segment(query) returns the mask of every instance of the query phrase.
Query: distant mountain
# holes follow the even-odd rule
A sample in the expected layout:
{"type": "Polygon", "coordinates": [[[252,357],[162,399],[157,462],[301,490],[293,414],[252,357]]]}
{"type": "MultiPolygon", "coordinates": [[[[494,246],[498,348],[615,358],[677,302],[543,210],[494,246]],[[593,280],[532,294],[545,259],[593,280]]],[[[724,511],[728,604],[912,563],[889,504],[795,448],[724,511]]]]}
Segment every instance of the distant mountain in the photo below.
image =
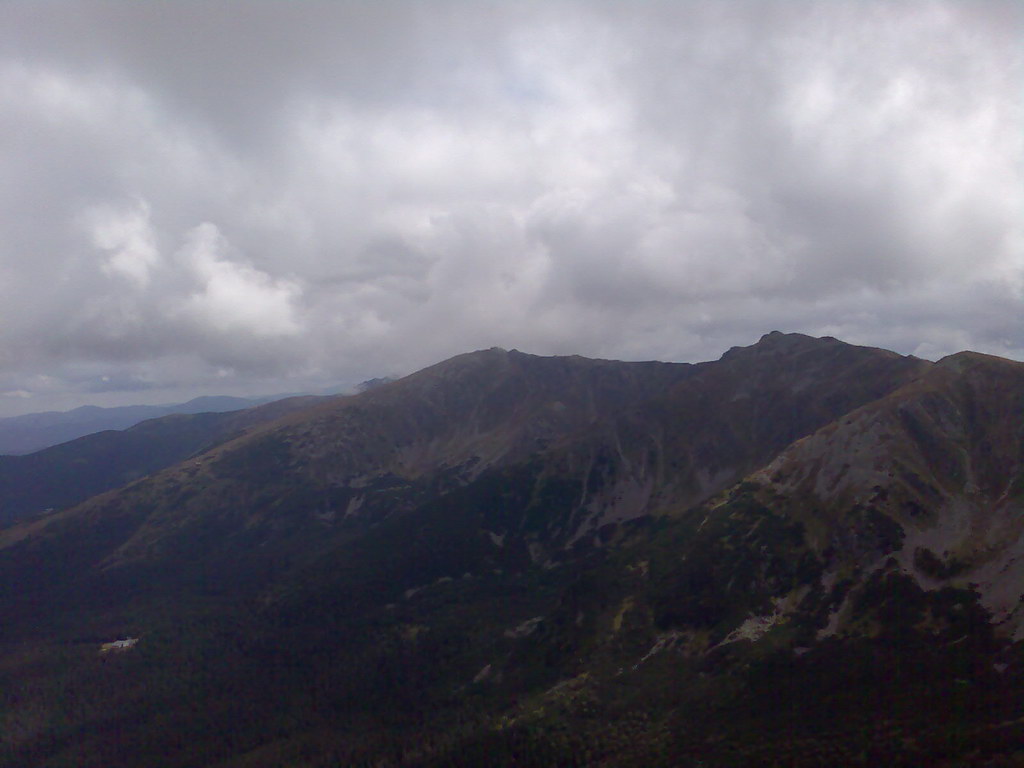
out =
{"type": "Polygon", "coordinates": [[[109,430],[122,430],[146,420],[172,414],[192,414],[222,412],[244,409],[278,398],[260,398],[254,399],[225,396],[204,396],[179,404],[150,406],[142,405],[105,408],[94,406],[84,406],[65,412],[41,412],[12,417],[0,418],[0,455],[23,455],[94,433],[109,430]]]}
{"type": "MultiPolygon", "coordinates": [[[[26,455],[0,456],[0,527],[28,517],[34,517],[75,505],[97,494],[126,484],[181,461],[226,439],[235,436],[260,423],[278,418],[289,411],[306,407],[327,398],[313,397],[290,398],[243,410],[220,412],[180,413],[147,420],[123,430],[106,430],[82,437],[26,455]]],[[[226,406],[231,398],[200,398],[180,407],[201,407],[205,404],[226,406]]]]}
{"type": "Polygon", "coordinates": [[[296,405],[272,421],[255,415],[245,431],[220,430],[208,449],[117,490],[0,532],[0,691],[8,691],[0,736],[0,765],[493,766],[1013,765],[1024,726],[1024,365],[967,352],[933,363],[831,339],[775,333],[698,365],[535,356],[496,348],[466,354],[356,395],[296,405]],[[100,643],[127,636],[141,638],[132,650],[100,656],[100,643]]]}

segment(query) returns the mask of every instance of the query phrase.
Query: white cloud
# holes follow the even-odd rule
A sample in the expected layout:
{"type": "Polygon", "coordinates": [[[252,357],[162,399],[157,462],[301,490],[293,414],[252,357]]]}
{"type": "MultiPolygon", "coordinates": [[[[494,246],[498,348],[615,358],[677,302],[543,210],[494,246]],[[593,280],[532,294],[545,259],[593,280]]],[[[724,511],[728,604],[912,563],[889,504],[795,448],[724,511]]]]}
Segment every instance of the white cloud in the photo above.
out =
{"type": "Polygon", "coordinates": [[[296,315],[295,304],[302,290],[294,280],[273,277],[236,258],[232,259],[228,243],[214,224],[204,223],[192,230],[177,257],[198,285],[181,306],[181,311],[200,328],[223,334],[243,334],[270,338],[294,336],[301,331],[301,325],[296,315]]]}
{"type": "Polygon", "coordinates": [[[88,217],[93,244],[97,247],[110,253],[102,265],[104,272],[121,276],[144,288],[148,284],[152,270],[160,262],[154,233],[150,224],[150,206],[144,201],[140,201],[130,209],[115,210],[108,207],[93,210],[88,217]]]}

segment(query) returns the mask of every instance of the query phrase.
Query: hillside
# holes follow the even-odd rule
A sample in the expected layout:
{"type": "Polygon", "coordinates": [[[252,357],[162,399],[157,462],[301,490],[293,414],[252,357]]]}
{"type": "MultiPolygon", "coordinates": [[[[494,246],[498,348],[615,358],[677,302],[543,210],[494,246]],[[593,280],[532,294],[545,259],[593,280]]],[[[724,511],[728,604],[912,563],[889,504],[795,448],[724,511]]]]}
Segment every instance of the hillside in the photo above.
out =
{"type": "Polygon", "coordinates": [[[266,405],[228,412],[181,413],[150,419],[123,430],[107,430],[82,437],[26,455],[0,456],[0,527],[22,520],[75,505],[101,492],[119,487],[174,464],[263,422],[275,419],[292,410],[307,407],[322,398],[305,397],[281,400],[266,405]]]}
{"type": "Polygon", "coordinates": [[[0,418],[0,455],[24,455],[95,433],[110,430],[123,430],[147,420],[174,414],[190,414],[219,413],[250,408],[268,401],[225,396],[205,396],[178,404],[150,406],[141,405],[106,408],[94,406],[82,406],[66,412],[51,411],[0,418]]]}
{"type": "Polygon", "coordinates": [[[462,355],[400,380],[283,414],[147,478],[69,509],[0,532],[1,679],[5,765],[441,766],[500,765],[1011,765],[1024,718],[1019,519],[1024,488],[1024,365],[964,352],[935,364],[829,339],[774,333],[699,365],[546,358],[496,349],[462,355]],[[141,637],[138,647],[111,658],[98,655],[99,643],[123,636],[141,637]]]}
{"type": "Polygon", "coordinates": [[[788,449],[753,479],[765,483],[764,498],[785,499],[775,507],[809,526],[817,549],[838,559],[841,554],[868,572],[881,567],[892,557],[892,566],[927,591],[946,585],[975,591],[1000,632],[1017,640],[1024,639],[1024,462],[1024,364],[971,353],[962,353],[943,359],[917,381],[853,413],[788,449]],[[892,531],[891,540],[870,541],[861,525],[852,536],[843,530],[853,515],[880,520],[892,531]]]}

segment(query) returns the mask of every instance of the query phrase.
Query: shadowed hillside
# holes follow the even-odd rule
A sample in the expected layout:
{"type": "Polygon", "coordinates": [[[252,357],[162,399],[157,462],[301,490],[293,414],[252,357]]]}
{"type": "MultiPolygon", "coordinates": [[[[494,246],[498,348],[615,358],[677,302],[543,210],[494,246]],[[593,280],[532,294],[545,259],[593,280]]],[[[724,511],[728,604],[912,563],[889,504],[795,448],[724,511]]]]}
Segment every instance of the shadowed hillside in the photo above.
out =
{"type": "Polygon", "coordinates": [[[964,353],[935,364],[829,339],[773,333],[714,362],[692,365],[547,358],[495,349],[466,354],[352,397],[327,400],[282,415],[118,491],[0,533],[0,598],[5,765],[443,766],[872,765],[1010,765],[1024,720],[1019,604],[1024,578],[1019,570],[1024,367],[1007,361],[964,353]],[[130,652],[100,657],[98,643],[126,635],[142,639],[130,652]]]}
{"type": "Polygon", "coordinates": [[[84,406],[65,412],[43,412],[0,418],[0,455],[24,455],[101,431],[126,429],[143,421],[174,414],[198,414],[227,412],[249,408],[268,401],[267,397],[257,400],[226,396],[205,396],[180,404],[151,406],[143,405],[108,408],[84,406]]]}
{"type": "Polygon", "coordinates": [[[176,414],[148,420],[121,431],[109,430],[92,434],[24,456],[0,456],[0,526],[25,518],[75,505],[101,492],[121,486],[176,463],[262,422],[275,419],[292,410],[307,407],[321,398],[306,397],[288,399],[241,411],[214,413],[176,414]]]}

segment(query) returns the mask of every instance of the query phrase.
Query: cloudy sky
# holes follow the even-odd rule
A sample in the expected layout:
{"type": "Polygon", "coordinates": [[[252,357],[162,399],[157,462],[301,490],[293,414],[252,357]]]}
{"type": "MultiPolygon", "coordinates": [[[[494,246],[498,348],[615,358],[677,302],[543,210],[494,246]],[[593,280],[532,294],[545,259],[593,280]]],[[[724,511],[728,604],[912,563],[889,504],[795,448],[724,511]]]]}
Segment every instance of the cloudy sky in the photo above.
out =
{"type": "Polygon", "coordinates": [[[1024,122],[1022,118],[1024,5],[1010,1],[551,2],[360,2],[45,3],[13,1],[0,8],[0,415],[80,405],[175,401],[203,393],[257,394],[349,385],[372,376],[405,373],[463,351],[491,346],[628,359],[705,360],[775,329],[828,335],[934,359],[965,347],[1024,360],[1024,122]]]}

